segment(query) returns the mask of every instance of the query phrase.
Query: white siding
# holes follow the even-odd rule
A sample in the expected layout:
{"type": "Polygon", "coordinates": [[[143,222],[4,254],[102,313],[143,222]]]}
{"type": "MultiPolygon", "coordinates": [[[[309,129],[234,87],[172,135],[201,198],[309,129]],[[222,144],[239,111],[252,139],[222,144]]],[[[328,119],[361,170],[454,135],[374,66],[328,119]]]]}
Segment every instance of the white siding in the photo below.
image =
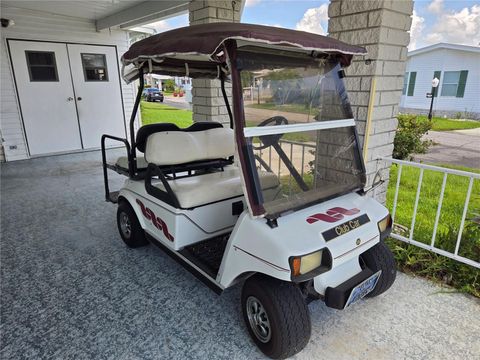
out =
{"type": "MultiPolygon", "coordinates": [[[[2,28],[1,36],[0,63],[0,79],[1,83],[0,128],[3,141],[5,155],[7,161],[25,159],[29,157],[24,135],[10,61],[7,52],[7,39],[35,40],[106,45],[116,45],[119,59],[128,48],[128,34],[124,31],[108,31],[96,32],[94,21],[22,9],[6,7],[2,7],[2,18],[14,19],[15,25],[6,29],[2,28]],[[10,146],[16,146],[16,149],[10,149],[10,146]]],[[[133,107],[135,92],[133,84],[128,85],[121,80],[124,107],[127,123],[133,107]]]]}
{"type": "Polygon", "coordinates": [[[437,90],[438,96],[434,101],[434,110],[480,113],[480,53],[449,49],[437,49],[409,57],[407,63],[406,72],[417,72],[415,87],[413,96],[409,96],[403,95],[400,106],[404,108],[423,109],[429,109],[430,103],[430,99],[426,98],[426,93],[431,91],[431,81],[433,78],[434,71],[442,71],[440,84],[437,90]],[[460,71],[463,70],[468,70],[468,75],[463,99],[453,96],[449,97],[440,95],[445,71],[460,71]]]}

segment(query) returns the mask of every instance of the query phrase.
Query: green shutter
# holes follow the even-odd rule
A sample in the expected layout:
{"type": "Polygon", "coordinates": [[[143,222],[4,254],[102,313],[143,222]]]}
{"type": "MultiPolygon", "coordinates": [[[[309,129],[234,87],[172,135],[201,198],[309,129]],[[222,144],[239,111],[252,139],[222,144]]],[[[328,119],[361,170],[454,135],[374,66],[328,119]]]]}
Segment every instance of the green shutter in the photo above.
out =
{"type": "Polygon", "coordinates": [[[462,98],[464,95],[468,72],[467,70],[462,70],[460,73],[459,83],[458,86],[456,96],[462,98]]]}
{"type": "Polygon", "coordinates": [[[413,96],[414,92],[416,77],[416,72],[411,72],[410,74],[410,78],[408,88],[407,96],[413,96]]]}
{"type": "MultiPolygon", "coordinates": [[[[436,79],[441,80],[441,71],[435,71],[434,74],[433,78],[438,78],[436,79]]],[[[440,81],[439,84],[436,89],[432,87],[432,95],[435,90],[435,97],[437,97],[439,92],[440,85],[440,81]]]]}

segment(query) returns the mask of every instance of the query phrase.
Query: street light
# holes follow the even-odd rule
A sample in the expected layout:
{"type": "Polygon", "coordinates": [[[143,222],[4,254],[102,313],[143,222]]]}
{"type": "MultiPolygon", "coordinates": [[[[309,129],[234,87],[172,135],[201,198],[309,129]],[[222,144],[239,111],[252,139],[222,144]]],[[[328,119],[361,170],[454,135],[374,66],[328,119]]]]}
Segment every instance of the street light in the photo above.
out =
{"type": "Polygon", "coordinates": [[[432,118],[432,114],[434,98],[440,81],[439,79],[435,77],[436,78],[432,79],[432,92],[426,96],[430,95],[431,99],[430,109],[429,111],[428,118],[431,122],[432,118]]]}

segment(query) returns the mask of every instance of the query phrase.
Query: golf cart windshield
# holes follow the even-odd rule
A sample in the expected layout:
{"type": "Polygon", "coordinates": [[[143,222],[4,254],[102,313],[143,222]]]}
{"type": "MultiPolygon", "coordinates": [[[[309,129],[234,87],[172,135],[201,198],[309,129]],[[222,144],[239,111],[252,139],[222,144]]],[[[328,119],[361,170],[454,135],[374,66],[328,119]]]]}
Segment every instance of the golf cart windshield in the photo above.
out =
{"type": "Polygon", "coordinates": [[[363,189],[365,181],[365,173],[358,146],[354,119],[342,79],[343,71],[339,63],[335,60],[293,55],[289,53],[270,53],[264,50],[244,48],[238,50],[237,65],[242,82],[245,119],[244,135],[248,165],[252,169],[250,178],[257,197],[253,199],[258,206],[257,215],[274,218],[283,213],[305,207],[351,191],[363,189]],[[264,173],[274,173],[278,179],[277,186],[265,183],[263,179],[270,179],[264,173]]]}

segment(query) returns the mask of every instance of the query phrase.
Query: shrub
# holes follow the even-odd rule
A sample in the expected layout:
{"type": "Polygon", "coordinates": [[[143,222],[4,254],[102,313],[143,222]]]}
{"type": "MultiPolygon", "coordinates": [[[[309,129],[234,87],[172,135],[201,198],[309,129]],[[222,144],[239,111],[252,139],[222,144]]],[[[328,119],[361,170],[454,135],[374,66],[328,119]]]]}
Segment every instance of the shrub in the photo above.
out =
{"type": "Polygon", "coordinates": [[[431,121],[423,121],[418,119],[416,115],[402,114],[397,115],[398,123],[398,128],[394,140],[394,144],[393,157],[396,159],[410,159],[412,153],[425,153],[432,142],[428,140],[422,140],[422,136],[428,132],[431,129],[432,125],[431,121]]]}
{"type": "Polygon", "coordinates": [[[170,79],[167,79],[163,81],[163,86],[165,91],[172,92],[173,92],[175,88],[175,84],[174,80],[170,79]]]}

